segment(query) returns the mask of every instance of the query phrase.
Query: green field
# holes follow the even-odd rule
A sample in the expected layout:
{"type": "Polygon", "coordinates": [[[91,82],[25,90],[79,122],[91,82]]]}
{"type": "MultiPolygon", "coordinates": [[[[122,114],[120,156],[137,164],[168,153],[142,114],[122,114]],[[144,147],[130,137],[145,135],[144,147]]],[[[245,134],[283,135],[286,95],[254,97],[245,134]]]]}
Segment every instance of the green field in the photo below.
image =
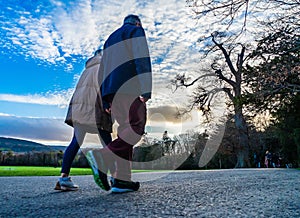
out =
{"type": "MultiPolygon", "coordinates": [[[[52,167],[45,167],[27,166],[0,166],[0,176],[59,176],[61,168],[60,167],[56,168],[52,167]]],[[[92,173],[91,169],[89,168],[71,168],[71,175],[91,175],[92,173]]]]}
{"type": "MultiPolygon", "coordinates": [[[[61,168],[60,167],[56,168],[52,167],[46,167],[26,166],[0,166],[0,177],[3,176],[60,176],[60,172],[61,168]]],[[[92,175],[92,172],[90,168],[71,168],[70,176],[71,175],[73,176],[78,175],[92,175]]],[[[133,170],[133,173],[140,172],[147,172],[151,170],[133,170]]]]}

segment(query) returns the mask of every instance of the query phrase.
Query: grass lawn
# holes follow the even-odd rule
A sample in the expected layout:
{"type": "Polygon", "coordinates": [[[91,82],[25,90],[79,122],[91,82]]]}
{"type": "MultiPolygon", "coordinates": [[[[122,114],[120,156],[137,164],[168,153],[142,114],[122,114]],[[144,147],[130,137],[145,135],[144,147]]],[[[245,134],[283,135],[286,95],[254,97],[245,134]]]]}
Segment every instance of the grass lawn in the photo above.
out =
{"type": "MultiPolygon", "coordinates": [[[[0,177],[3,176],[59,176],[61,168],[59,167],[56,168],[52,167],[48,167],[28,166],[0,166],[0,177]]],[[[78,175],[92,175],[92,172],[90,168],[71,168],[71,172],[69,173],[73,176],[78,175]]],[[[133,173],[140,172],[147,172],[151,170],[133,170],[133,173]]]]}
{"type": "MultiPolygon", "coordinates": [[[[56,168],[52,167],[47,167],[29,166],[0,166],[0,176],[59,176],[61,168],[60,167],[56,168]]],[[[71,168],[71,175],[91,175],[92,173],[91,169],[89,168],[71,168]]]]}

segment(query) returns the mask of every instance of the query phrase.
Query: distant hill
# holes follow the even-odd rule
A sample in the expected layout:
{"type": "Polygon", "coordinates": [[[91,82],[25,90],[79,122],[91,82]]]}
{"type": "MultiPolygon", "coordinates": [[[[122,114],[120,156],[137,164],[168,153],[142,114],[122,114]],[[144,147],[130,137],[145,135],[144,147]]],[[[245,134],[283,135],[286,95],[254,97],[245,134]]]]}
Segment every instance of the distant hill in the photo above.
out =
{"type": "Polygon", "coordinates": [[[0,150],[3,151],[23,152],[30,152],[34,151],[43,152],[56,151],[61,150],[63,151],[67,148],[64,146],[51,146],[38,143],[30,141],[17,139],[11,138],[0,137],[0,150]]]}

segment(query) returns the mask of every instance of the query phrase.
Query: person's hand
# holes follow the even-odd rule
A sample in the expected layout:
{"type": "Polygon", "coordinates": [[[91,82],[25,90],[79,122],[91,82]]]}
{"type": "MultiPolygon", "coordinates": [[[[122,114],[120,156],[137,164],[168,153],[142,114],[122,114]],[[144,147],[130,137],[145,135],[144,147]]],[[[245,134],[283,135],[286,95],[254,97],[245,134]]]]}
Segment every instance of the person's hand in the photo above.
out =
{"type": "Polygon", "coordinates": [[[149,98],[145,98],[141,96],[139,97],[142,102],[145,103],[149,100],[149,98]]]}
{"type": "Polygon", "coordinates": [[[111,108],[107,108],[106,110],[105,108],[105,112],[109,114],[111,114],[111,108]]]}

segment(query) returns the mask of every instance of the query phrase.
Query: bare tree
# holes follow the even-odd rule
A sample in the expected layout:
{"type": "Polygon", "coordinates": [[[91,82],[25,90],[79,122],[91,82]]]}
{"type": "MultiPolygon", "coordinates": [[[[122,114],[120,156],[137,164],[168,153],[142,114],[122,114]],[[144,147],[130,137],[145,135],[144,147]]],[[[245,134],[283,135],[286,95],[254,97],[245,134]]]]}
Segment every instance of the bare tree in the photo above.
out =
{"type": "Polygon", "coordinates": [[[223,44],[216,41],[216,33],[212,35],[212,41],[222,53],[223,57],[225,58],[226,66],[222,66],[218,64],[216,59],[211,66],[211,70],[215,72],[212,74],[204,74],[195,79],[190,82],[186,75],[178,75],[173,81],[173,85],[175,85],[175,90],[181,87],[188,87],[192,86],[197,82],[205,79],[209,77],[216,77],[220,82],[218,87],[208,86],[209,87],[198,86],[192,97],[191,104],[189,109],[196,108],[202,111],[208,120],[209,119],[212,105],[212,102],[221,91],[226,94],[229,100],[229,104],[233,106],[235,125],[239,134],[239,145],[237,148],[237,162],[236,167],[250,167],[248,158],[249,152],[249,142],[247,125],[243,114],[242,91],[242,80],[243,66],[245,59],[245,47],[240,44],[240,50],[237,56],[235,65],[231,56],[234,49],[227,51],[223,44]]]}
{"type": "Polygon", "coordinates": [[[276,0],[249,1],[247,0],[226,0],[222,1],[212,0],[186,0],[187,4],[194,12],[195,18],[199,24],[199,34],[198,45],[200,53],[203,55],[200,62],[198,75],[193,78],[185,74],[178,74],[172,82],[176,90],[181,87],[190,87],[198,85],[194,91],[191,100],[190,110],[197,108],[202,111],[208,120],[214,101],[217,100],[220,93],[225,93],[227,97],[229,109],[232,105],[236,128],[239,135],[239,145],[236,152],[237,156],[237,160],[236,167],[245,167],[249,166],[249,145],[248,130],[244,115],[245,109],[245,101],[244,94],[248,92],[244,78],[246,71],[245,65],[257,64],[249,58],[250,52],[255,49],[258,43],[256,39],[264,37],[268,32],[273,31],[287,24],[299,27],[300,20],[299,11],[300,4],[299,0],[290,0],[286,1],[276,0]]]}

